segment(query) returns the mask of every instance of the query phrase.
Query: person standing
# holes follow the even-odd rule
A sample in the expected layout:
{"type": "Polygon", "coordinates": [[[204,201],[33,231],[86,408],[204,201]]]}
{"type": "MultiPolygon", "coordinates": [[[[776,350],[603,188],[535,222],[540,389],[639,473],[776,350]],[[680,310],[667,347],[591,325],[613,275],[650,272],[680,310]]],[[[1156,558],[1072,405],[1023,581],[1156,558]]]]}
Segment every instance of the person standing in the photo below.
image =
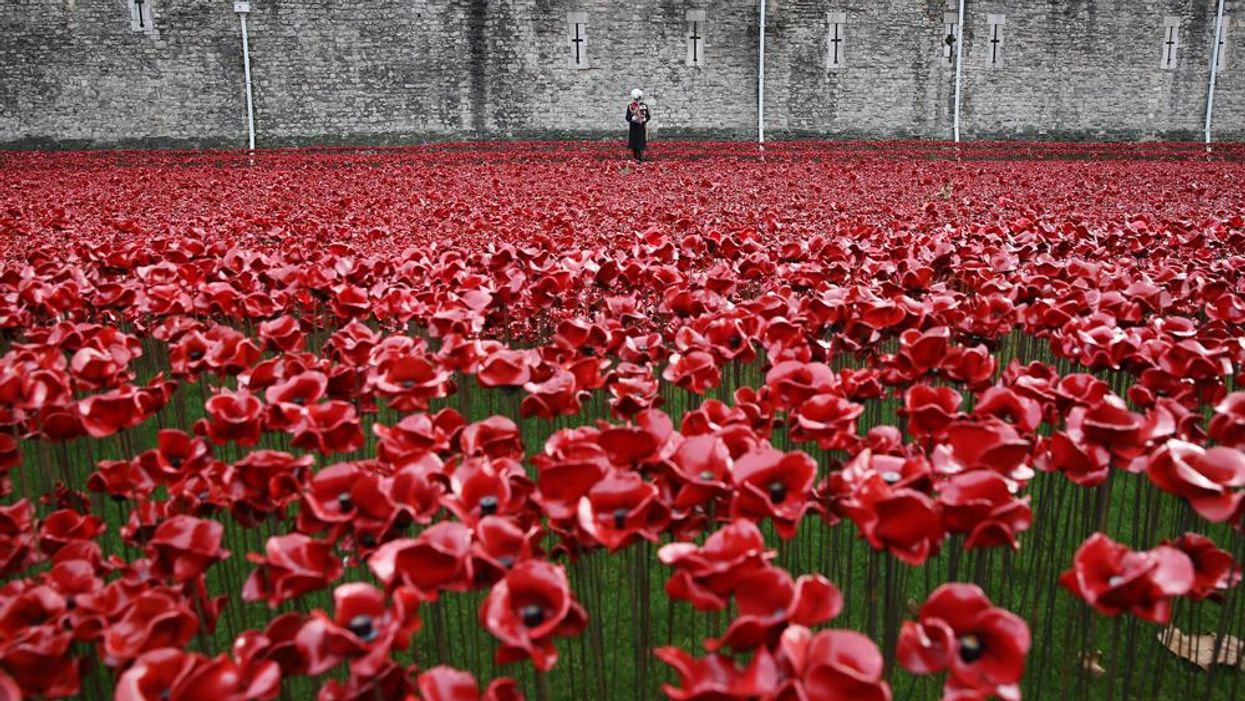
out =
{"type": "Polygon", "coordinates": [[[643,102],[643,94],[641,90],[636,89],[631,92],[631,102],[628,104],[625,117],[629,125],[629,134],[628,145],[634,155],[637,162],[643,161],[643,153],[646,147],[646,126],[651,117],[651,113],[647,104],[643,102]]]}

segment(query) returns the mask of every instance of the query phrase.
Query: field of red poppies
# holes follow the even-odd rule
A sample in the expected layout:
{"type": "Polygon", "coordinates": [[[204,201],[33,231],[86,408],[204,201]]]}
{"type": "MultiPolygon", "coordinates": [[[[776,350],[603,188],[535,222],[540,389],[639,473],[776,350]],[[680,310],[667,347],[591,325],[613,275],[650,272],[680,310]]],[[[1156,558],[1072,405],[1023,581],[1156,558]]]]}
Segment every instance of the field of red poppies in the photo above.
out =
{"type": "Polygon", "coordinates": [[[653,163],[627,164],[615,144],[506,143],[395,149],[228,153],[0,153],[0,700],[65,698],[183,701],[265,699],[839,701],[1020,699],[1239,699],[1245,696],[1245,390],[1245,147],[980,145],[898,143],[658,144],[653,163]]]}

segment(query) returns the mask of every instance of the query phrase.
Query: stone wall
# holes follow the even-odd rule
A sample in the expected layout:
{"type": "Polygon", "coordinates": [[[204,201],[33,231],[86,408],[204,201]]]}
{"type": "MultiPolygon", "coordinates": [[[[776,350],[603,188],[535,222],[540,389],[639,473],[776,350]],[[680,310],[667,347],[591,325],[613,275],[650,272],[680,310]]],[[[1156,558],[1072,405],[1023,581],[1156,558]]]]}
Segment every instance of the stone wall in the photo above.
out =
{"type": "MultiPolygon", "coordinates": [[[[646,89],[658,134],[752,138],[757,122],[758,1],[748,0],[254,0],[249,20],[258,145],[400,143],[456,138],[617,136],[624,128],[622,112],[632,86],[646,89]],[[574,67],[566,13],[584,12],[588,69],[574,67]],[[687,65],[687,10],[704,9],[700,68],[687,65]]],[[[239,24],[230,0],[147,0],[155,30],[133,31],[131,0],[0,0],[0,145],[86,147],[125,145],[245,146],[246,126],[239,24]]],[[[964,138],[1199,139],[1204,119],[1216,0],[967,0],[963,55],[962,132],[964,138]],[[1166,16],[1180,17],[1179,45],[1171,71],[1160,67],[1166,16]],[[1004,14],[1001,45],[993,45],[988,18],[1004,14]],[[1000,46],[1002,63],[989,62],[1000,46]]],[[[954,62],[944,55],[945,19],[956,5],[945,0],[768,0],[765,121],[771,137],[950,137],[954,101],[954,62]],[[832,14],[841,12],[842,66],[830,67],[832,14]]],[[[1245,0],[1228,0],[1227,68],[1220,74],[1214,113],[1217,139],[1245,139],[1245,49],[1245,0]]]]}

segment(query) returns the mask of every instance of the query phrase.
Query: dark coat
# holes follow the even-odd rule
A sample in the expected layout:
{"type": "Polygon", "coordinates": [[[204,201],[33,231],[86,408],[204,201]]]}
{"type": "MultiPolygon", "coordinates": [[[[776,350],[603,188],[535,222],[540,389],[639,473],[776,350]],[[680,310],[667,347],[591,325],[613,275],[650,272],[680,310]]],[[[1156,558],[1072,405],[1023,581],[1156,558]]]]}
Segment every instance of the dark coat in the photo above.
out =
{"type": "Polygon", "coordinates": [[[625,112],[625,118],[629,125],[629,132],[628,147],[633,150],[642,150],[646,148],[646,124],[651,118],[651,113],[647,104],[640,102],[638,106],[638,118],[634,115],[629,102],[625,112]]]}

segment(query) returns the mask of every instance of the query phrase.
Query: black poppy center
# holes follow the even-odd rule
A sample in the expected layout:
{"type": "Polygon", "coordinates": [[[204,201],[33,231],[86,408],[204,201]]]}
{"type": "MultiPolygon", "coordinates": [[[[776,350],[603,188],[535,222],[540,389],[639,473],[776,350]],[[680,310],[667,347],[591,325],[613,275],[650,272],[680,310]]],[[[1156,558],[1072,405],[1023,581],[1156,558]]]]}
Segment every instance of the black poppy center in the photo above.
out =
{"type": "Polygon", "coordinates": [[[613,515],[612,513],[614,528],[617,529],[624,529],[626,520],[628,514],[628,510],[624,508],[619,508],[614,510],[613,515]]]}
{"type": "Polygon", "coordinates": [[[297,405],[301,406],[305,405],[306,401],[305,397],[299,396],[295,396],[293,399],[293,403],[297,405]]]}
{"type": "Polygon", "coordinates": [[[181,456],[172,456],[167,459],[170,466],[176,469],[180,468],[183,463],[183,460],[181,456]]]}
{"type": "Polygon", "coordinates": [[[414,388],[416,384],[413,379],[409,379],[402,381],[401,386],[405,389],[410,389],[414,388]]]}
{"type": "Polygon", "coordinates": [[[349,492],[342,492],[338,495],[337,499],[340,511],[345,512],[350,511],[354,507],[352,498],[349,492]]]}
{"type": "Polygon", "coordinates": [[[371,616],[366,614],[360,614],[351,618],[347,626],[351,633],[366,643],[375,640],[378,634],[371,616]]]}
{"type": "Polygon", "coordinates": [[[895,471],[886,471],[881,474],[882,479],[888,484],[894,484],[899,482],[902,477],[900,473],[895,471]]]}
{"type": "Polygon", "coordinates": [[[714,476],[713,472],[709,470],[704,470],[700,472],[699,476],[702,481],[709,481],[713,480],[714,476]]]}
{"type": "Polygon", "coordinates": [[[523,624],[529,628],[538,626],[545,621],[545,612],[540,606],[532,605],[523,607],[520,611],[520,616],[523,624]]]}
{"type": "Polygon", "coordinates": [[[582,355],[589,357],[596,355],[596,350],[593,346],[589,345],[583,345],[580,350],[582,355]]]}
{"type": "Polygon", "coordinates": [[[191,351],[188,355],[191,360],[196,361],[203,359],[205,355],[204,351],[196,349],[191,351]]]}
{"type": "Polygon", "coordinates": [[[374,535],[370,532],[366,532],[361,534],[359,539],[361,544],[365,547],[370,548],[375,547],[377,543],[374,535]]]}
{"type": "Polygon", "coordinates": [[[499,556],[498,561],[501,566],[508,570],[508,569],[512,568],[515,563],[515,557],[508,555],[504,555],[500,557],[499,556]]]}
{"type": "Polygon", "coordinates": [[[785,484],[780,481],[773,481],[768,486],[768,491],[771,502],[775,504],[779,504],[786,500],[787,496],[787,488],[785,484]]]}
{"type": "Polygon", "coordinates": [[[959,654],[962,661],[966,663],[970,663],[974,662],[982,657],[984,650],[981,640],[975,634],[967,634],[958,638],[959,646],[959,654]]]}
{"type": "Polygon", "coordinates": [[[498,500],[496,496],[489,495],[479,499],[479,506],[481,514],[486,516],[496,514],[498,509],[498,500]]]}

